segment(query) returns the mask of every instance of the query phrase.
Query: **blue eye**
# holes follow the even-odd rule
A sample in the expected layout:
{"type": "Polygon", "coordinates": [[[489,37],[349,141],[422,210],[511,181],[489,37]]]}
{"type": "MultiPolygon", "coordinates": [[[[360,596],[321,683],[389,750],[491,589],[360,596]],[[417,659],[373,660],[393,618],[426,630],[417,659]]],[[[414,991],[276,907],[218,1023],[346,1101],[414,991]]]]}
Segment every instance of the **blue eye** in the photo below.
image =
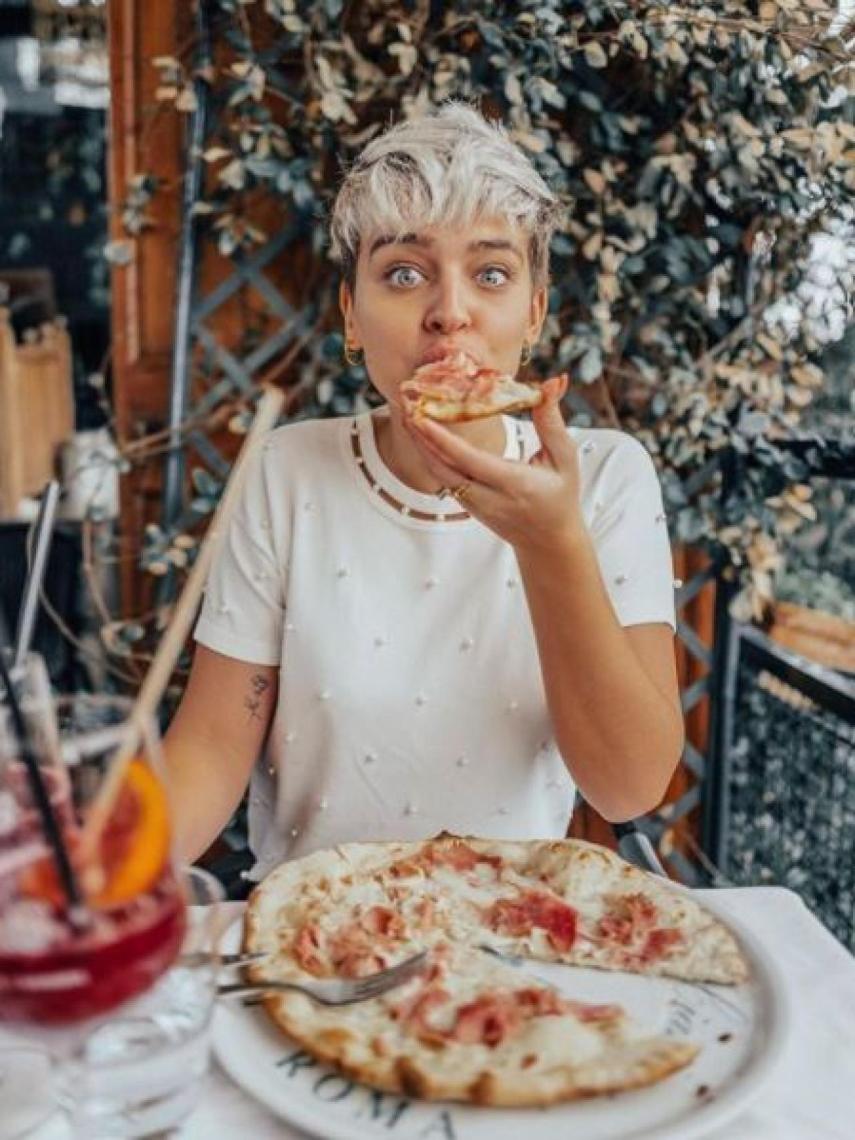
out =
{"type": "Polygon", "coordinates": [[[415,287],[423,277],[422,273],[412,266],[401,265],[393,267],[385,275],[386,280],[398,288],[407,289],[415,287]]]}
{"type": "Polygon", "coordinates": [[[480,272],[479,277],[483,280],[487,278],[487,275],[491,275],[492,279],[484,281],[490,288],[495,288],[505,284],[510,278],[509,273],[504,269],[498,266],[489,266],[480,272]]]}

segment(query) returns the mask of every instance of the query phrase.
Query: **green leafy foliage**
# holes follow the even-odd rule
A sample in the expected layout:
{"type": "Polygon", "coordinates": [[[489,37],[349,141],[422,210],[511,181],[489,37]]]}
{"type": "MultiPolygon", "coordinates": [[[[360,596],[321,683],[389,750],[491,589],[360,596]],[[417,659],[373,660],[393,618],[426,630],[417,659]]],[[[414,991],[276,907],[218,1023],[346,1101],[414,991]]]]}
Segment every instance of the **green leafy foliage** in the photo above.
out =
{"type": "MultiPolygon", "coordinates": [[[[222,258],[239,258],[268,240],[271,215],[291,224],[302,268],[290,300],[315,331],[291,363],[287,381],[305,389],[300,413],[340,414],[366,404],[365,373],[342,364],[336,300],[337,274],[327,258],[326,220],[343,168],[391,118],[414,116],[450,97],[475,101],[486,114],[498,116],[567,206],[566,224],[554,240],[551,313],[533,364],[543,374],[570,368],[576,412],[591,404],[602,422],[634,432],[651,451],[663,475],[674,539],[724,545],[759,606],[769,596],[782,538],[811,516],[802,484],[806,468],[779,449],[824,383],[817,321],[797,297],[815,236],[833,226],[851,227],[855,168],[850,29],[831,29],[832,8],[821,0],[673,4],[657,0],[526,0],[510,5],[491,0],[430,4],[422,0],[330,0],[310,5],[290,0],[215,0],[211,57],[197,73],[208,85],[212,125],[204,148],[205,192],[196,209],[200,224],[222,258]],[[687,483],[728,447],[751,459],[741,491],[722,506],[717,479],[689,492],[687,483]]],[[[185,59],[159,59],[160,98],[179,115],[197,107],[192,54],[185,59]]],[[[852,286],[852,265],[837,268],[844,309],[852,286]]],[[[134,189],[143,209],[155,187],[144,178],[134,189]]],[[[211,506],[215,496],[197,484],[197,507],[211,506]]]]}

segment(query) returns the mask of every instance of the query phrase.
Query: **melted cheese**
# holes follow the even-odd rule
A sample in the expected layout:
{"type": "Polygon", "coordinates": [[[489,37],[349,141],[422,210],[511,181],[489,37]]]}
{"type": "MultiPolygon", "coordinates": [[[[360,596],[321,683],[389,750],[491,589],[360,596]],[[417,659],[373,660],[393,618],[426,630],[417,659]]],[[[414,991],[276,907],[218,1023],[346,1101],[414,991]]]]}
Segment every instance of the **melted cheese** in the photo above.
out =
{"type": "MultiPolygon", "coordinates": [[[[382,874],[390,862],[418,854],[418,845],[390,846],[381,859],[361,860],[354,847],[345,882],[318,857],[318,868],[331,875],[323,887],[301,883],[297,867],[284,865],[267,880],[274,885],[255,912],[259,922],[251,945],[274,950],[280,960],[265,963],[264,975],[304,973],[289,956],[293,935],[306,923],[315,920],[326,933],[342,929],[373,906],[386,906],[405,917],[409,938],[392,942],[395,961],[439,941],[448,945],[440,977],[428,984],[448,993],[448,1003],[429,1007],[423,1021],[443,1033],[453,1030],[460,1007],[489,995],[545,985],[531,970],[515,968],[474,948],[481,940],[514,955],[543,960],[568,959],[556,953],[545,930],[536,928],[524,938],[495,934],[484,927],[480,914],[500,898],[518,898],[518,891],[545,890],[568,901],[579,913],[581,931],[593,931],[606,909],[608,895],[639,891],[638,877],[617,872],[609,857],[594,851],[584,860],[567,859],[565,850],[539,849],[531,859],[525,844],[514,857],[507,844],[500,849],[505,862],[498,875],[494,867],[482,861],[465,873],[439,864],[426,875],[394,877],[382,874]],[[430,921],[422,922],[418,909],[430,901],[430,921]]],[[[481,1073],[514,1074],[531,1071],[543,1077],[577,1067],[619,1065],[611,1087],[620,1087],[621,1055],[631,1041],[640,1051],[662,1045],[662,1038],[649,1038],[627,1018],[606,1023],[583,1022],[571,1013],[533,1017],[496,1046],[449,1041],[443,1046],[423,1043],[401,1018],[394,1020],[390,1013],[417,998],[426,980],[418,978],[379,999],[337,1009],[322,1007],[294,994],[276,999],[293,1032],[309,1047],[327,1029],[352,1038],[341,1056],[360,1061],[369,1056],[388,1063],[388,1081],[394,1082],[395,1059],[407,1056],[424,1071],[445,1079],[445,1088],[462,1090],[481,1073]]],[[[607,965],[607,947],[580,937],[569,957],[578,962],[588,954],[607,965]]],[[[691,926],[695,916],[693,906],[678,895],[668,911],[691,926]]],[[[662,890],[650,892],[663,910],[662,890]]],[[[477,844],[478,851],[495,853],[488,844],[477,844]]]]}
{"type": "Polygon", "coordinates": [[[536,1067],[546,1068],[561,1064],[566,1065],[575,1065],[591,1059],[603,1052],[605,1040],[602,1034],[591,1026],[564,1016],[541,1016],[530,1021],[510,1044],[514,1051],[524,1056],[533,1055],[537,1058],[536,1067]]]}

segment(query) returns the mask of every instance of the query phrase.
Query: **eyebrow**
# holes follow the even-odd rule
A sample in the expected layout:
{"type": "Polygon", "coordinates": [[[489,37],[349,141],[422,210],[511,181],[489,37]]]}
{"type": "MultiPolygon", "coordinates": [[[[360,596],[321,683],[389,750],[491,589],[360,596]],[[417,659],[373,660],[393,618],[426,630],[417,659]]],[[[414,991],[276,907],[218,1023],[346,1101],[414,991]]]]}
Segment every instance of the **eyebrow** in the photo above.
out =
{"type": "MultiPolygon", "coordinates": [[[[398,236],[394,235],[381,235],[372,243],[369,253],[369,259],[382,248],[391,244],[412,245],[423,247],[429,247],[434,244],[432,239],[423,237],[413,232],[398,236]]],[[[492,239],[481,239],[468,243],[466,252],[476,252],[482,250],[501,251],[510,252],[522,261],[524,257],[516,244],[507,239],[499,238],[492,239]]]]}

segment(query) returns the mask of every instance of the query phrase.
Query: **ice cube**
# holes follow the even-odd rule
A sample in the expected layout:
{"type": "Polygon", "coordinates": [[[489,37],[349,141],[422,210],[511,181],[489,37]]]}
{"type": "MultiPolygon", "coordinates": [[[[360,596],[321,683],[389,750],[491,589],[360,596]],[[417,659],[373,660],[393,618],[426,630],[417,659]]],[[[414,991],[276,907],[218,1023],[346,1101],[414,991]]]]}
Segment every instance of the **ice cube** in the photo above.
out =
{"type": "Polygon", "coordinates": [[[4,790],[0,792],[0,838],[14,834],[20,824],[21,814],[19,806],[11,792],[4,790]]]}
{"type": "Polygon", "coordinates": [[[0,952],[12,954],[33,954],[48,950],[54,944],[63,940],[67,935],[67,928],[55,918],[49,904],[35,900],[19,900],[6,907],[0,921],[0,952]]]}

